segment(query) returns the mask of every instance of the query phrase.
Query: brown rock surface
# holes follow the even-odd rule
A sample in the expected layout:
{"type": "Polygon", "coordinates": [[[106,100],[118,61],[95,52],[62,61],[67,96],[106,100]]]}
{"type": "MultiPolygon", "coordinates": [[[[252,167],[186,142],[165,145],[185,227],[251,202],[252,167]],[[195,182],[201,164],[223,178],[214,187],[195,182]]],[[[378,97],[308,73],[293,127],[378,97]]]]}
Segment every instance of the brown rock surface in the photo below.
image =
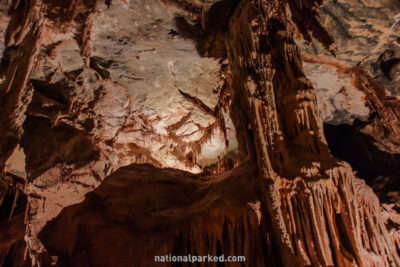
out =
{"type": "MultiPolygon", "coordinates": [[[[4,41],[5,47],[1,66],[0,121],[4,130],[0,131],[1,209],[0,262],[13,266],[154,266],[154,255],[168,254],[217,255],[245,255],[247,260],[245,266],[400,266],[399,223],[396,204],[381,204],[372,190],[352,169],[368,172],[367,164],[337,151],[336,132],[325,127],[329,143],[325,139],[323,121],[340,130],[343,124],[373,139],[371,146],[359,153],[367,158],[372,148],[380,150],[372,159],[388,161],[387,165],[377,164],[377,173],[365,180],[369,183],[381,174],[396,179],[397,154],[391,159],[386,155],[399,153],[399,104],[394,83],[383,80],[395,77],[395,65],[387,69],[379,50],[391,46],[396,23],[388,22],[397,13],[398,3],[394,1],[330,1],[308,0],[261,1],[112,0],[26,1],[13,0],[10,4],[10,18],[4,41]],[[365,45],[363,40],[373,39],[378,30],[385,33],[377,44],[365,45]],[[368,63],[379,62],[382,75],[367,71],[368,63]],[[301,45],[302,53],[298,46],[300,38],[314,45],[314,49],[301,45]],[[14,162],[19,156],[26,159],[21,171],[14,162]],[[331,152],[349,161],[351,165],[332,156],[331,152]],[[385,165],[394,170],[387,173],[380,171],[385,165]],[[318,19],[318,10],[322,7],[321,24],[318,19]],[[327,54],[336,52],[338,59],[333,59],[327,54]]],[[[387,200],[384,190],[374,187],[381,200],[387,200]]],[[[1,16],[0,29],[6,20],[1,16]]]]}
{"type": "Polygon", "coordinates": [[[174,169],[158,169],[148,165],[131,165],[120,169],[105,179],[97,189],[86,195],[84,202],[64,209],[59,216],[45,227],[39,236],[52,254],[61,255],[58,262],[63,266],[133,266],[144,266],[152,264],[155,255],[166,255],[171,253],[175,255],[218,255],[222,253],[226,255],[245,255],[248,259],[248,266],[261,266],[266,260],[263,249],[265,246],[257,213],[251,206],[256,202],[256,185],[255,172],[246,163],[233,171],[214,176],[196,175],[174,169]],[[64,233],[68,233],[68,240],[64,233]]]}

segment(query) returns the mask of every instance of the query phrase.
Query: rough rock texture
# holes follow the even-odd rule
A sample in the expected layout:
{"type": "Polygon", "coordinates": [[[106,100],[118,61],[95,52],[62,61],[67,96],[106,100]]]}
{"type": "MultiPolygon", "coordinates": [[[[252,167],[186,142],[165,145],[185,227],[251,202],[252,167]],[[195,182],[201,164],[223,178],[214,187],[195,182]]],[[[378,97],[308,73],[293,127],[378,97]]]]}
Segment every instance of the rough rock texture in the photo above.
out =
{"type": "Polygon", "coordinates": [[[266,260],[264,253],[266,245],[261,232],[260,223],[256,200],[256,181],[253,170],[246,164],[230,172],[214,176],[196,175],[174,169],[158,169],[148,165],[132,165],[120,169],[105,179],[97,189],[86,195],[84,202],[67,208],[39,234],[49,252],[61,255],[58,262],[64,266],[130,266],[134,261],[136,266],[146,266],[155,255],[165,255],[171,253],[175,255],[218,255],[222,253],[226,255],[243,254],[250,260],[245,264],[251,266],[261,266],[266,260]],[[70,238],[64,239],[67,231],[70,238]],[[75,213],[84,215],[76,217],[75,213]],[[147,244],[142,247],[137,244],[147,244]],[[109,247],[110,242],[115,246],[109,247]]]}
{"type": "Polygon", "coordinates": [[[238,121],[237,129],[242,129],[237,135],[244,135],[244,139],[248,141],[242,151],[250,156],[256,155],[260,176],[265,179],[265,197],[263,204],[266,212],[270,215],[276,238],[283,256],[284,265],[301,265],[325,266],[334,265],[345,266],[355,263],[362,266],[375,265],[399,265],[399,259],[383,221],[379,223],[374,217],[380,210],[377,200],[369,189],[356,177],[348,166],[331,158],[322,131],[322,123],[318,115],[315,95],[310,84],[305,78],[301,68],[300,54],[291,35],[286,29],[283,5],[278,3],[262,3],[242,2],[236,12],[240,12],[231,23],[231,44],[230,59],[233,76],[231,84],[235,93],[233,105],[247,115],[248,121],[238,121]],[[242,55],[237,48],[253,43],[242,55]],[[245,134],[253,134],[255,147],[252,148],[251,138],[246,138],[245,134]],[[260,13],[250,14],[251,9],[259,10],[260,13]],[[247,127],[247,123],[251,124],[251,132],[247,127]],[[263,46],[259,45],[262,39],[263,46]]]}
{"type": "Polygon", "coordinates": [[[0,51],[3,52],[4,48],[4,39],[5,29],[7,28],[8,20],[7,12],[8,8],[8,5],[7,5],[2,2],[0,4],[0,40],[1,38],[0,45],[0,51]]]}
{"type": "MultiPolygon", "coordinates": [[[[396,55],[399,48],[397,29],[399,28],[397,15],[400,11],[400,6],[398,0],[378,1],[360,1],[342,0],[340,1],[326,1],[320,12],[322,24],[334,38],[337,48],[335,52],[336,58],[324,51],[323,47],[314,41],[312,47],[305,46],[301,39],[297,41],[305,51],[303,55],[305,73],[313,83],[317,90],[318,104],[325,122],[331,124],[353,124],[355,118],[368,123],[372,128],[376,124],[374,116],[375,113],[381,114],[386,113],[378,105],[386,106],[395,105],[399,102],[398,97],[396,68],[399,62],[396,55]],[[365,71],[369,72],[368,76],[372,77],[387,88],[376,90],[381,92],[378,100],[374,99],[367,89],[359,84],[359,77],[367,75],[365,71]]],[[[368,134],[381,143],[381,149],[393,153],[399,153],[396,148],[388,144],[384,148],[385,137],[370,130],[364,125],[363,132],[368,134]]],[[[393,115],[384,115],[390,118],[393,115]]]]}
{"type": "Polygon", "coordinates": [[[366,180],[372,187],[382,201],[395,208],[391,211],[399,210],[398,206],[400,193],[398,185],[399,169],[398,170],[399,148],[398,130],[399,120],[397,109],[399,104],[398,89],[398,27],[398,21],[399,5],[398,1],[340,1],[336,3],[327,1],[321,11],[321,21],[333,36],[338,45],[336,60],[326,53],[322,53],[322,48],[317,45],[312,49],[302,46],[309,52],[303,53],[304,65],[304,70],[317,87],[317,95],[321,113],[325,121],[325,131],[332,154],[349,162],[360,177],[366,180]],[[326,90],[328,84],[320,83],[316,73],[320,73],[320,69],[329,70],[330,75],[344,77],[352,83],[344,83],[342,79],[329,79],[330,90],[326,90]],[[374,95],[368,87],[361,84],[370,84],[378,94],[374,95]],[[363,103],[353,97],[360,93],[364,99],[363,103]],[[372,77],[383,85],[368,81],[372,81],[372,77]],[[320,54],[315,58],[314,53],[320,54]],[[334,91],[338,92],[334,97],[334,91]]]}
{"type": "MultiPolygon", "coordinates": [[[[37,50],[31,57],[37,59],[27,87],[33,95],[22,108],[27,109],[28,116],[23,125],[24,132],[21,136],[21,144],[26,155],[26,168],[30,182],[26,187],[26,193],[36,196],[28,201],[33,209],[28,237],[32,236],[30,248],[40,252],[43,248],[35,237],[38,230],[64,207],[81,201],[84,194],[96,187],[107,174],[127,164],[148,162],[158,167],[170,167],[199,172],[203,164],[216,161],[217,156],[226,150],[225,134],[219,126],[223,116],[214,109],[218,99],[219,67],[215,60],[200,57],[191,41],[169,34],[174,27],[174,16],[156,1],[143,3],[116,2],[109,8],[103,4],[89,4],[76,14],[74,21],[69,18],[53,20],[47,4],[37,3],[38,9],[32,8],[30,13],[41,11],[46,19],[39,35],[35,35],[37,50]],[[192,102],[192,95],[204,100],[203,106],[192,102]],[[132,12],[140,14],[140,25],[133,19],[132,12]],[[118,27],[113,32],[112,25],[127,25],[126,29],[118,27]],[[164,39],[157,38],[156,28],[164,39]],[[117,15],[120,21],[114,22],[117,15]],[[38,211],[39,206],[45,207],[38,211]]],[[[18,127],[23,122],[22,118],[15,122],[18,127]]],[[[11,145],[10,140],[4,144],[11,145]]],[[[7,151],[12,152],[12,146],[7,151]]]]}
{"type": "MultiPolygon", "coordinates": [[[[398,16],[396,16],[400,11],[398,0],[388,0],[378,1],[362,0],[358,1],[348,0],[340,0],[338,1],[326,1],[321,9],[320,13],[321,23],[333,37],[337,48],[335,54],[337,58],[344,61],[352,66],[359,64],[367,69],[382,83],[393,93],[398,94],[395,71],[397,63],[396,55],[399,48],[398,37],[398,16]]],[[[306,48],[310,52],[328,55],[318,43],[313,43],[312,47],[306,48]]]]}
{"type": "Polygon", "coordinates": [[[303,45],[301,39],[296,41],[302,46],[303,69],[316,88],[319,109],[325,124],[325,131],[332,154],[349,162],[360,177],[366,180],[374,189],[382,201],[397,205],[399,192],[398,183],[399,172],[397,165],[399,154],[399,143],[398,134],[399,120],[398,107],[399,103],[397,70],[399,61],[397,57],[399,45],[398,40],[398,21],[399,1],[327,1],[321,9],[321,22],[333,36],[337,45],[336,58],[326,53],[318,43],[313,43],[312,47],[303,45]]]}
{"type": "MultiPolygon", "coordinates": [[[[320,24],[317,13],[323,1],[306,0],[256,1],[115,0],[23,1],[13,0],[9,5],[10,19],[4,40],[5,48],[1,62],[0,119],[3,129],[0,133],[1,203],[4,234],[0,235],[0,262],[13,266],[31,265],[40,266],[152,266],[155,254],[246,255],[246,266],[400,266],[399,250],[400,246],[399,223],[396,206],[388,204],[381,206],[376,195],[356,174],[352,168],[368,173],[367,161],[353,162],[354,157],[335,149],[342,144],[325,128],[328,144],[324,132],[323,121],[333,126],[359,123],[357,130],[372,138],[371,146],[383,153],[398,153],[400,137],[398,99],[392,95],[397,89],[377,76],[384,86],[365,70],[367,59],[357,66],[359,54],[346,59],[347,51],[355,51],[362,46],[363,35],[350,46],[339,38],[343,32],[330,27],[326,22],[340,10],[358,10],[363,17],[368,7],[379,10],[380,6],[370,1],[326,1],[320,24]],[[300,38],[309,43],[315,39],[313,52],[302,44],[303,52],[296,46],[300,38]],[[17,169],[15,162],[25,157],[24,171],[17,169]],[[331,151],[353,165],[332,157],[331,151]],[[338,39],[336,51],[330,32],[338,39]],[[339,59],[332,59],[326,53],[336,53],[339,59]]],[[[354,35],[361,20],[348,16],[352,24],[346,30],[354,35]]],[[[397,12],[395,2],[382,2],[388,12],[397,12]]],[[[396,178],[396,157],[387,165],[394,171],[386,174],[396,178]]],[[[372,181],[382,173],[380,164],[372,181]]],[[[386,196],[382,190],[378,193],[381,200],[386,196]]],[[[388,75],[385,67],[381,68],[383,75],[388,75]]],[[[388,34],[382,41],[391,40],[388,34]]],[[[368,147],[363,156],[373,149],[368,147]]]]}

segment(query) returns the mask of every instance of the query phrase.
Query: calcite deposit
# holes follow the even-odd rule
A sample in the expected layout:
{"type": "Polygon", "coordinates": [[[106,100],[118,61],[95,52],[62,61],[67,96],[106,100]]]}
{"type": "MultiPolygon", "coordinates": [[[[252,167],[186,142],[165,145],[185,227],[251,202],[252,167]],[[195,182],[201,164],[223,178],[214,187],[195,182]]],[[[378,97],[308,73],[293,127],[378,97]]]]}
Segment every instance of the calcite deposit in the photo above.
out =
{"type": "Polygon", "coordinates": [[[189,263],[156,263],[153,258],[158,255],[181,255],[246,256],[246,262],[203,262],[202,266],[400,266],[400,189],[398,185],[400,156],[399,39],[400,3],[396,0],[378,1],[356,0],[71,0],[0,0],[0,124],[0,266],[194,266],[189,263]]]}

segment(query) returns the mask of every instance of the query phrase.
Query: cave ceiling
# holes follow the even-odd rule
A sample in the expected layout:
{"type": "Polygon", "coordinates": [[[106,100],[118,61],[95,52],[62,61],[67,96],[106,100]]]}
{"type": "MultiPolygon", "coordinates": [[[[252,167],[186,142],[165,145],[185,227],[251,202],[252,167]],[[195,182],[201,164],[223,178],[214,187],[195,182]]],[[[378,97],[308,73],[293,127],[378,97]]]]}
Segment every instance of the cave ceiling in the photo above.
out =
{"type": "Polygon", "coordinates": [[[352,266],[398,266],[400,243],[400,197],[399,179],[400,171],[400,3],[396,0],[262,1],[172,0],[52,1],[48,0],[0,1],[0,51],[2,55],[0,70],[1,125],[2,123],[0,165],[4,171],[0,186],[0,214],[10,241],[0,234],[0,266],[5,262],[14,266],[122,266],[133,257],[141,267],[149,264],[145,255],[168,250],[168,246],[199,246],[198,252],[207,252],[205,245],[208,241],[214,254],[219,252],[222,241],[227,253],[241,252],[252,257],[251,266],[264,266],[270,257],[273,266],[352,266]],[[103,245],[109,239],[117,245],[99,262],[97,256],[107,252],[101,246],[88,249],[93,239],[103,245]],[[154,243],[156,234],[162,236],[159,244],[148,250],[141,248],[147,239],[154,243]],[[122,248],[139,246],[126,258],[122,248]],[[245,247],[231,247],[239,238],[246,241],[245,247]],[[266,26],[257,20],[263,15],[270,26],[266,26]],[[29,255],[29,262],[20,260],[23,253],[29,255]],[[80,229],[87,229],[79,244],[80,229]],[[372,261],[376,265],[366,265],[362,257],[372,261]],[[283,202],[279,213],[274,201],[283,202]],[[86,257],[79,254],[80,248],[90,254],[86,257]],[[239,94],[240,84],[248,94],[239,94]],[[64,242],[66,228],[71,235],[64,242]],[[256,133],[265,134],[259,141],[256,133]]]}

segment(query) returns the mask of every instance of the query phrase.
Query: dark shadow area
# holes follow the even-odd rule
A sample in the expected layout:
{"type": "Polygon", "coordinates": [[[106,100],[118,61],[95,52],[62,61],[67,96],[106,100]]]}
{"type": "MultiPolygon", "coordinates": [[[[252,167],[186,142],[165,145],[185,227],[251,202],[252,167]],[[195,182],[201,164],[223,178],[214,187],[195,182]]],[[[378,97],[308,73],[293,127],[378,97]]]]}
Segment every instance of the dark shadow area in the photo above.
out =
{"type": "Polygon", "coordinates": [[[0,266],[7,267],[27,267],[31,265],[29,256],[25,261],[24,256],[26,248],[26,244],[24,238],[26,226],[24,223],[25,213],[27,205],[27,196],[22,192],[20,188],[24,183],[24,179],[8,173],[4,175],[7,183],[7,190],[2,200],[0,197],[0,266]]]}
{"type": "Polygon", "coordinates": [[[226,58],[225,33],[228,28],[229,19],[233,14],[240,1],[238,0],[225,0],[214,3],[204,15],[204,23],[198,20],[191,23],[187,21],[184,17],[175,17],[175,22],[178,32],[171,30],[170,34],[192,39],[196,44],[196,48],[200,56],[205,57],[222,58],[226,58]]]}
{"type": "Polygon", "coordinates": [[[1,57],[0,64],[0,76],[5,75],[6,73],[6,71],[11,61],[16,57],[18,49],[18,46],[17,46],[12,45],[6,48],[5,48],[1,57]]]}
{"type": "Polygon", "coordinates": [[[67,82],[50,83],[47,81],[35,80],[31,80],[32,83],[34,87],[35,92],[39,92],[39,93],[56,102],[62,105],[69,105],[70,103],[70,92],[73,90],[73,86],[67,84],[67,82]]]}
{"type": "Polygon", "coordinates": [[[21,180],[22,183],[18,184],[22,185],[24,180],[20,178],[10,174],[6,174],[6,179],[11,181],[8,189],[3,199],[0,199],[0,220],[8,220],[17,215],[25,213],[27,198],[25,194],[23,194],[21,190],[17,188],[17,184],[11,180],[21,180]]]}
{"type": "MultiPolygon", "coordinates": [[[[49,119],[31,116],[28,116],[23,125],[24,133],[22,137],[21,144],[26,155],[26,168],[30,175],[30,179],[34,179],[42,174],[42,173],[60,163],[72,165],[76,168],[82,167],[92,161],[98,159],[99,155],[99,151],[93,144],[91,139],[84,133],[64,123],[60,123],[55,127],[49,119]]],[[[53,183],[59,183],[56,178],[53,183]]]]}
{"type": "Polygon", "coordinates": [[[388,202],[395,203],[397,197],[397,193],[400,192],[400,155],[387,153],[380,150],[374,143],[374,139],[358,131],[355,126],[349,125],[336,125],[324,124],[325,135],[332,155],[349,163],[356,172],[358,177],[363,179],[372,187],[379,197],[382,202],[388,202]]]}
{"type": "Polygon", "coordinates": [[[396,52],[393,50],[388,49],[383,53],[381,54],[377,62],[379,65],[381,70],[386,77],[390,80],[394,79],[393,78],[391,73],[393,68],[398,64],[400,63],[400,58],[396,57],[396,52]]]}
{"type": "Polygon", "coordinates": [[[132,165],[121,168],[106,178],[98,188],[87,194],[83,202],[66,208],[41,231],[39,237],[50,253],[59,256],[58,266],[108,266],[197,266],[190,263],[160,263],[152,265],[155,255],[218,255],[246,255],[246,265],[237,264],[233,266],[278,266],[274,255],[267,254],[272,245],[270,240],[265,240],[256,212],[246,203],[255,201],[256,182],[254,166],[245,164],[227,172],[211,176],[200,174],[196,175],[175,169],[161,169],[146,165],[132,165]]]}

